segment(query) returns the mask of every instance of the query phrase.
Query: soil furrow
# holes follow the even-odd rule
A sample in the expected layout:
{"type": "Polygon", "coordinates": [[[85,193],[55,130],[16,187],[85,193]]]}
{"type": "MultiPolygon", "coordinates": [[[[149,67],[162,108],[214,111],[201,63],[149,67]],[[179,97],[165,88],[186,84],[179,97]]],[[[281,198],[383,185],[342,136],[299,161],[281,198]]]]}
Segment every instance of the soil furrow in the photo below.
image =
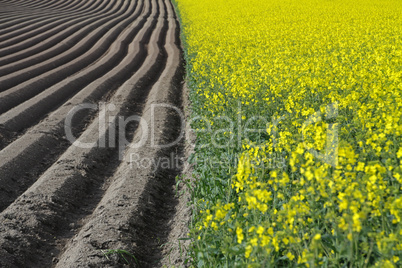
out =
{"type": "MultiPolygon", "coordinates": [[[[0,36],[0,41],[1,43],[0,48],[3,48],[9,45],[5,41],[11,44],[16,44],[33,36],[38,34],[42,34],[51,29],[63,23],[69,19],[79,18],[81,16],[94,16],[99,15],[100,11],[105,12],[109,10],[105,8],[111,1],[104,1],[102,5],[98,6],[91,11],[74,12],[73,14],[55,14],[54,17],[50,16],[44,20],[42,19],[38,21],[38,23],[31,22],[24,27],[19,27],[15,30],[9,33],[0,36]]],[[[95,0],[87,2],[89,3],[96,4],[95,0]]],[[[67,23],[64,27],[70,26],[67,23]]]]}
{"type": "MultiPolygon", "coordinates": [[[[126,6],[125,10],[130,14],[126,15],[122,18],[112,20],[104,27],[113,26],[112,28],[101,29],[83,39],[75,45],[76,49],[72,52],[67,51],[53,58],[29,68],[26,68],[6,77],[12,76],[7,82],[19,85],[11,88],[4,92],[0,93],[0,99],[11,98],[17,103],[11,103],[11,99],[5,101],[0,105],[1,113],[20,103],[34,96],[54,84],[57,83],[70,76],[81,71],[101,58],[110,47],[110,45],[120,34],[126,27],[136,19],[137,12],[133,14],[134,9],[133,2],[131,2],[131,9],[127,10],[130,6],[126,6]],[[87,52],[71,60],[76,54],[80,54],[83,50],[87,52]],[[19,79],[23,80],[30,79],[21,83],[19,79]],[[64,62],[68,62],[63,65],[59,65],[64,62]]],[[[6,87],[5,81],[0,78],[1,86],[6,87]]]]}
{"type": "MultiPolygon", "coordinates": [[[[50,58],[60,54],[72,48],[92,30],[96,29],[96,27],[103,24],[98,20],[108,14],[103,15],[85,16],[85,20],[81,17],[75,19],[77,24],[73,24],[69,18],[69,24],[74,25],[74,27],[68,27],[68,25],[64,25],[63,30],[58,32],[58,34],[54,35],[44,43],[40,43],[33,45],[29,40],[28,44],[29,48],[21,50],[17,53],[0,58],[0,75],[3,76],[11,73],[47,60],[50,58]]],[[[110,3],[111,6],[116,1],[110,3]]]]}
{"type": "MultiPolygon", "coordinates": [[[[9,75],[0,78],[1,86],[0,91],[3,91],[22,82],[34,77],[37,82],[43,82],[47,85],[57,82],[46,76],[46,81],[39,76],[43,72],[51,70],[47,75],[54,74],[55,70],[65,69],[62,73],[62,76],[58,75],[59,79],[68,76],[75,72],[77,67],[73,65],[75,62],[76,66],[78,61],[81,65],[85,66],[99,57],[108,47],[105,45],[115,39],[121,31],[123,29],[132,22],[128,19],[132,14],[132,9],[128,10],[130,4],[126,2],[119,13],[114,15],[114,19],[107,18],[97,21],[98,29],[94,31],[75,45],[73,51],[67,51],[53,58],[9,75]],[[99,23],[103,23],[103,27],[99,28],[99,23]],[[88,52],[86,54],[82,54],[83,50],[88,52]],[[68,64],[65,66],[60,66],[63,64],[68,64]],[[66,71],[70,69],[70,73],[66,71]]],[[[36,89],[39,85],[35,85],[36,89]]]]}
{"type": "Polygon", "coordinates": [[[87,9],[89,10],[97,8],[95,7],[97,6],[92,3],[100,2],[102,1],[91,1],[85,2],[87,1],[73,0],[75,1],[71,1],[70,5],[65,7],[61,9],[58,10],[60,11],[75,12],[86,11],[87,9]],[[92,8],[91,5],[94,5],[92,8]]]}
{"type": "Polygon", "coordinates": [[[39,12],[34,10],[29,10],[20,8],[16,11],[14,6],[9,8],[15,10],[15,14],[7,16],[2,16],[0,19],[0,36],[4,35],[24,27],[28,26],[32,23],[41,22],[39,21],[47,19],[55,15],[60,15],[60,13],[52,12],[47,12],[43,11],[39,12]]]}
{"type": "MultiPolygon", "coordinates": [[[[35,225],[35,234],[40,236],[43,231],[43,237],[47,243],[46,239],[50,239],[54,234],[46,235],[47,224],[51,224],[53,229],[58,229],[58,227],[52,225],[59,225],[59,228],[66,227],[62,218],[67,216],[69,209],[76,210],[80,203],[79,196],[86,198],[85,183],[94,188],[96,182],[90,181],[98,178],[97,176],[89,177],[85,175],[97,165],[97,170],[102,171],[101,164],[107,159],[108,151],[114,151],[115,160],[118,160],[118,148],[107,149],[107,148],[84,149],[73,146],[60,158],[58,162],[45,173],[27,192],[0,215],[0,217],[5,216],[6,219],[10,219],[12,213],[23,210],[21,221],[29,219],[34,221],[45,230],[39,231],[35,225]],[[38,199],[42,204],[34,214],[36,215],[26,215],[32,213],[26,203],[27,198],[31,202],[38,199]],[[75,168],[70,169],[74,163],[79,164],[75,168]],[[70,192],[74,192],[74,196],[69,195],[70,192]],[[59,179],[61,183],[56,183],[59,179]],[[40,217],[46,214],[46,217],[40,217]],[[47,178],[49,175],[52,179],[47,178]]],[[[129,115],[133,112],[139,112],[137,109],[141,106],[141,102],[136,106],[129,105],[134,109],[128,109],[129,102],[134,100],[139,101],[145,101],[144,92],[136,91],[132,94],[130,90],[133,86],[131,81],[126,84],[124,88],[119,89],[112,101],[116,105],[115,116],[125,114],[129,115]]],[[[91,137],[98,132],[98,123],[93,123],[82,136],[91,137]]],[[[155,43],[155,39],[164,38],[164,33],[160,26],[153,36],[153,43],[155,43]]],[[[144,78],[159,77],[148,73],[139,75],[144,78]]],[[[143,89],[145,85],[144,82],[133,88],[143,89]]],[[[30,239],[29,234],[24,234],[19,239],[30,239]]],[[[152,64],[152,66],[165,66],[157,61],[152,64]]],[[[9,255],[1,259],[11,262],[9,255]]],[[[35,260],[29,260],[31,265],[35,266],[35,260]]],[[[9,249],[10,245],[6,243],[3,248],[9,249]]],[[[152,27],[152,23],[147,23],[145,27],[152,27]]],[[[154,55],[158,55],[157,51],[150,51],[154,55]]],[[[8,243],[12,243],[12,239],[6,238],[8,243]]],[[[100,133],[100,136],[106,135],[107,130],[105,133],[100,133]]],[[[41,242],[36,243],[36,250],[41,242]]],[[[77,212],[85,211],[85,207],[77,212]]],[[[156,12],[156,7],[154,7],[152,12],[156,12]]],[[[46,260],[41,259],[41,264],[46,260]]],[[[23,233],[28,230],[24,228],[23,233]]],[[[22,261],[20,258],[15,261],[22,261]]]]}
{"type": "MultiPolygon", "coordinates": [[[[92,0],[87,2],[88,10],[68,12],[63,11],[59,12],[48,13],[47,18],[38,18],[36,15],[33,20],[26,23],[20,25],[16,25],[15,24],[13,28],[9,28],[7,32],[4,31],[0,36],[1,46],[1,49],[7,45],[4,41],[10,42],[11,39],[16,37],[21,38],[24,33],[26,39],[29,36],[26,34],[32,34],[34,29],[37,33],[42,33],[58,24],[52,23],[57,19],[62,19],[70,16],[74,17],[80,15],[96,15],[101,12],[105,13],[105,8],[111,1],[100,1],[92,0]],[[41,31],[36,30],[40,29],[41,31]]],[[[27,14],[22,13],[17,15],[20,19],[24,18],[27,14]]],[[[13,40],[15,44],[21,41],[18,39],[13,40]]]]}
{"type": "MultiPolygon", "coordinates": [[[[76,12],[89,11],[96,8],[96,6],[91,7],[91,4],[92,6],[94,2],[102,2],[102,0],[87,1],[75,0],[73,1],[75,2],[71,2],[71,7],[68,9],[62,10],[58,10],[60,14],[60,12],[76,12]]],[[[11,9],[8,13],[7,11],[8,17],[15,15],[13,14],[18,14],[18,12],[26,12],[27,9],[32,10],[28,8],[25,8],[15,5],[10,5],[11,9]]],[[[45,11],[49,13],[49,12],[54,13],[55,11],[46,10],[42,10],[45,12],[45,11]]],[[[4,20],[0,20],[0,24],[2,21],[4,20]]]]}
{"type": "MultiPolygon", "coordinates": [[[[81,10],[90,9],[91,7],[89,6],[94,5],[95,2],[96,4],[96,1],[91,1],[85,2],[78,0],[77,0],[70,1],[70,4],[58,9],[62,11],[67,11],[80,12],[81,10]],[[92,4],[89,4],[90,3],[92,4]]],[[[93,10],[95,8],[93,7],[92,7],[93,10]]]]}
{"type": "Polygon", "coordinates": [[[62,3],[62,1],[60,0],[51,0],[49,1],[38,1],[35,3],[31,3],[33,4],[29,6],[35,8],[41,8],[39,9],[45,8],[49,6],[56,5],[62,3]]]}
{"type": "Polygon", "coordinates": [[[32,2],[33,2],[32,0],[30,1],[31,0],[23,1],[24,2],[20,1],[16,0],[18,1],[6,1],[10,4],[19,6],[24,7],[25,7],[32,2]]]}
{"type": "Polygon", "coordinates": [[[61,1],[59,0],[51,0],[47,1],[40,1],[30,6],[37,9],[46,9],[51,10],[51,6],[55,5],[60,4],[61,1]]]}
{"type": "MultiPolygon", "coordinates": [[[[162,266],[162,259],[166,253],[163,244],[171,244],[172,222],[177,222],[179,201],[174,189],[176,176],[180,175],[184,147],[183,97],[183,82],[184,68],[179,36],[179,26],[170,0],[118,0],[120,8],[109,11],[114,17],[91,31],[75,45],[56,56],[49,55],[49,49],[38,49],[38,56],[43,57],[36,67],[28,67],[0,77],[0,87],[14,75],[22,80],[0,93],[0,128],[0,267],[128,267],[151,267],[162,266]],[[103,252],[112,249],[125,249],[136,257],[113,255],[106,256],[103,252]],[[62,64],[62,59],[69,56],[74,59],[62,64]],[[144,166],[140,164],[143,159],[152,164],[144,166]],[[93,40],[92,48],[82,48],[93,40]],[[71,135],[79,138],[72,144],[71,135]],[[75,57],[73,50],[83,52],[75,57]]],[[[74,10],[84,7],[83,0],[53,0],[1,1],[28,9],[51,10],[74,10]]],[[[113,4],[107,0],[99,0],[88,5],[88,13],[95,14],[94,6],[102,12],[113,4]]],[[[30,26],[27,31],[15,27],[17,32],[34,39],[41,34],[30,26]]],[[[82,21],[72,15],[69,24],[76,29],[82,21]]],[[[78,35],[71,34],[64,42],[72,42],[78,35]]],[[[56,22],[49,21],[52,25],[49,30],[57,28],[56,22]]],[[[39,11],[35,17],[43,21],[39,11]]],[[[19,62],[29,62],[30,58],[19,62]]]]}
{"type": "MultiPolygon", "coordinates": [[[[72,0],[74,1],[70,1],[70,4],[65,6],[65,7],[58,9],[64,11],[69,11],[78,12],[86,9],[91,8],[90,6],[94,4],[92,3],[96,3],[96,1],[87,1],[89,2],[77,0],[72,0]],[[90,2],[91,4],[89,4],[90,2]]],[[[94,7],[93,6],[92,9],[96,8],[94,7]]]]}
{"type": "Polygon", "coordinates": [[[14,14],[16,15],[9,16],[5,16],[0,19],[0,36],[4,34],[12,31],[16,29],[20,26],[25,26],[32,22],[33,21],[38,21],[41,19],[46,19],[47,16],[49,16],[55,13],[56,12],[47,12],[47,15],[45,11],[41,11],[39,12],[35,10],[28,10],[21,8],[21,12],[14,14]]]}
{"type": "MultiPolygon", "coordinates": [[[[86,224],[71,242],[59,261],[59,267],[69,267],[68,263],[73,263],[77,267],[97,267],[105,265],[118,267],[124,263],[122,259],[114,258],[106,259],[101,250],[106,252],[110,249],[126,249],[134,254],[136,261],[127,256],[132,265],[140,267],[153,267],[157,266],[162,257],[162,244],[166,242],[170,228],[169,223],[174,216],[177,202],[174,193],[175,178],[180,172],[179,164],[175,161],[182,156],[182,144],[178,143],[166,149],[155,149],[148,142],[145,147],[134,149],[129,148],[122,163],[113,177],[110,185],[103,198],[86,224]],[[131,155],[141,155],[146,159],[168,159],[168,166],[142,167],[134,165],[128,161],[131,155]]],[[[173,18],[169,18],[170,28],[165,47],[169,55],[167,65],[160,79],[153,87],[147,101],[143,116],[150,124],[152,120],[152,104],[169,104],[179,108],[181,104],[183,66],[179,64],[180,60],[180,50],[174,48],[175,34],[178,29],[173,18]]],[[[165,111],[158,115],[154,127],[157,131],[154,137],[156,141],[164,144],[172,142],[180,135],[183,128],[180,116],[165,111]]],[[[136,133],[135,142],[141,139],[142,134],[136,133]]]]}
{"type": "MultiPolygon", "coordinates": [[[[41,10],[18,8],[19,12],[11,16],[7,19],[4,17],[0,19],[0,36],[14,31],[30,25],[33,23],[37,23],[52,17],[53,16],[64,15],[68,15],[72,13],[81,12],[90,12],[95,8],[89,9],[91,7],[86,7],[85,10],[69,11],[59,11],[41,10]]],[[[88,1],[87,4],[92,3],[92,1],[88,1]]]]}
{"type": "MultiPolygon", "coordinates": [[[[105,74],[119,64],[124,64],[121,62],[128,53],[128,45],[145,22],[146,19],[149,14],[144,14],[143,19],[138,21],[138,23],[129,28],[127,28],[125,34],[121,35],[116,43],[116,40],[106,54],[93,65],[71,77],[53,86],[26,102],[12,109],[8,112],[0,116],[0,124],[10,131],[17,132],[33,124],[47,113],[59,105],[67,98],[87,85],[91,82],[105,74]]],[[[112,73],[107,75],[108,78],[103,81],[105,85],[109,86],[111,90],[118,82],[121,77],[113,75],[112,73]]],[[[140,52],[135,61],[123,67],[132,71],[136,70],[143,60],[143,56],[140,52]]],[[[9,97],[4,97],[0,99],[0,103],[4,103],[4,105],[10,105],[13,101],[12,97],[17,98],[21,95],[12,95],[9,97]]],[[[145,42],[149,36],[145,36],[143,41],[145,42]]],[[[137,10],[139,16],[140,6],[137,10]]]]}
{"type": "MultiPolygon", "coordinates": [[[[105,9],[95,14],[89,14],[83,13],[75,19],[69,13],[64,17],[71,18],[72,21],[68,21],[65,25],[62,24],[63,20],[60,21],[60,15],[55,16],[54,19],[56,22],[56,26],[47,31],[40,31],[38,35],[32,35],[28,32],[24,32],[27,34],[21,36],[25,38],[20,42],[15,42],[14,38],[4,43],[4,48],[0,49],[0,56],[3,57],[1,61],[2,65],[15,61],[21,58],[20,53],[23,56],[29,56],[40,51],[38,48],[45,47],[49,47],[58,43],[79,29],[81,27],[76,27],[73,22],[87,22],[89,26],[83,27],[89,30],[93,30],[106,21],[106,18],[115,18],[122,14],[122,10],[121,10],[123,3],[114,1],[114,3],[103,8],[105,9]],[[7,43],[12,45],[7,47],[7,43]]],[[[84,30],[83,28],[80,32],[84,30]]],[[[17,39],[19,39],[18,35],[17,39]]]]}
{"type": "MultiPolygon", "coordinates": [[[[93,101],[98,100],[107,92],[113,92],[119,85],[113,82],[129,75],[137,70],[144,60],[146,53],[144,50],[149,38],[151,28],[145,28],[137,35],[133,43],[138,44],[127,52],[128,57],[116,68],[107,75],[98,79],[87,86],[79,96],[70,100],[68,105],[63,106],[52,114],[50,119],[45,121],[37,127],[30,131],[21,138],[0,152],[0,156],[3,154],[9,158],[5,157],[5,161],[0,165],[0,177],[2,188],[0,188],[3,193],[0,199],[0,210],[6,206],[22,191],[27,188],[32,180],[28,178],[26,183],[21,183],[19,191],[10,192],[8,189],[13,189],[13,181],[20,176],[37,165],[41,165],[42,169],[47,166],[37,161],[52,151],[53,147],[47,148],[47,144],[52,145],[58,139],[62,140],[63,130],[63,121],[68,113],[73,107],[74,102],[77,105],[84,101],[93,101]],[[31,156],[28,165],[23,165],[24,158],[20,155],[31,156]]],[[[51,104],[60,100],[57,98],[53,98],[49,101],[44,101],[36,106],[38,110],[51,104]]],[[[131,30],[136,31],[145,25],[143,21],[139,21],[131,30]]],[[[12,121],[17,124],[25,118],[26,110],[22,109],[21,119],[12,121]]],[[[104,65],[108,63],[108,59],[102,59],[99,65],[104,65]]],[[[141,3],[136,13],[142,12],[143,3],[141,3]]],[[[69,84],[64,84],[64,91],[68,93],[69,84]]],[[[5,136],[9,136],[12,141],[11,133],[3,128],[3,132],[8,132],[5,136]]],[[[116,50],[111,50],[111,54],[120,48],[116,44],[116,50]]],[[[145,14],[144,21],[150,14],[150,8],[148,14],[145,14]]],[[[58,155],[54,151],[50,156],[58,155]]],[[[133,33],[128,31],[127,34],[128,36],[133,33]]],[[[57,151],[62,148],[54,147],[57,151]]],[[[31,113],[38,113],[34,109],[31,113]]],[[[74,129],[78,128],[74,124],[74,129]]],[[[28,118],[27,123],[31,122],[28,118]]],[[[5,140],[5,144],[9,143],[5,140]]]]}
{"type": "Polygon", "coordinates": [[[56,1],[54,1],[54,3],[52,5],[50,4],[46,6],[42,6],[41,9],[53,10],[57,10],[59,11],[63,10],[63,9],[66,5],[71,3],[73,1],[71,0],[67,0],[62,1],[58,0],[56,1]]]}
{"type": "Polygon", "coordinates": [[[65,1],[60,1],[62,2],[58,4],[60,5],[49,7],[49,6],[45,8],[48,9],[55,9],[59,11],[63,10],[64,8],[65,10],[65,7],[70,5],[75,2],[73,1],[75,0],[69,0],[65,1]]]}

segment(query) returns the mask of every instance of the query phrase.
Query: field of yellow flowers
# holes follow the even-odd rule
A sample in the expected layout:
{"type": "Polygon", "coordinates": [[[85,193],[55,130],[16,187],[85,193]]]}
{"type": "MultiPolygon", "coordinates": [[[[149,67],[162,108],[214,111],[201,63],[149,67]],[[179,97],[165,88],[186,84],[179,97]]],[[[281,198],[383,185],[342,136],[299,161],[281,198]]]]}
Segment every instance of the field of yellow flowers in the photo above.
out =
{"type": "Polygon", "coordinates": [[[174,0],[181,20],[193,114],[193,127],[197,134],[196,152],[193,156],[195,182],[191,191],[196,211],[190,236],[194,239],[190,253],[196,267],[402,267],[402,0],[205,0],[174,0]]]}

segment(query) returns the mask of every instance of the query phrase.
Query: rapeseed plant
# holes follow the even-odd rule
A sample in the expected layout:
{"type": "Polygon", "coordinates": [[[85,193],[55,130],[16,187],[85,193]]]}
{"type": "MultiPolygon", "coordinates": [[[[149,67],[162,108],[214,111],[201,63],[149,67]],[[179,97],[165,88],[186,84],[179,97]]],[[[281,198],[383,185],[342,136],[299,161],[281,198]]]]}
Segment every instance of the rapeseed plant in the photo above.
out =
{"type": "Polygon", "coordinates": [[[197,179],[192,194],[197,211],[190,236],[194,238],[192,253],[195,265],[202,267],[275,267],[279,266],[324,267],[401,267],[402,247],[402,17],[402,2],[397,0],[335,0],[331,1],[305,0],[294,1],[288,0],[207,0],[201,1],[175,0],[182,26],[188,77],[195,119],[193,126],[198,132],[195,159],[203,163],[208,159],[228,160],[227,164],[195,165],[195,175],[197,179]],[[259,131],[245,132],[251,127],[259,131]],[[332,158],[318,157],[324,154],[332,158]]]}

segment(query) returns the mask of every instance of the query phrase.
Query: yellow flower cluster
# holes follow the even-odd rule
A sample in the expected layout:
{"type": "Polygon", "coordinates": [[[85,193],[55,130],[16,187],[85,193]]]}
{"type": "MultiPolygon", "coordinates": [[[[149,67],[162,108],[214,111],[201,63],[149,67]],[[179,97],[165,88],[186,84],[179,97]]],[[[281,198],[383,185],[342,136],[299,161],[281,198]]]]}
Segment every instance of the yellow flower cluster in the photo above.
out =
{"type": "MultiPolygon", "coordinates": [[[[176,0],[182,23],[189,81],[195,114],[209,120],[214,129],[224,128],[220,116],[231,118],[238,125],[225,138],[233,141],[234,137],[241,137],[240,147],[234,142],[228,142],[226,148],[197,150],[198,159],[209,158],[215,155],[219,158],[237,157],[236,166],[197,167],[196,174],[200,179],[194,190],[199,196],[198,207],[202,208],[195,232],[199,238],[194,244],[194,257],[200,266],[211,264],[228,267],[248,265],[252,267],[293,266],[370,267],[397,267],[402,265],[402,106],[402,2],[398,0],[298,0],[206,0],[200,1],[176,0]],[[243,130],[252,118],[252,124],[265,132],[247,136],[232,134],[243,130]]],[[[203,131],[198,137],[201,144],[211,138],[203,131]]],[[[203,122],[195,127],[204,128],[203,122]]]]}

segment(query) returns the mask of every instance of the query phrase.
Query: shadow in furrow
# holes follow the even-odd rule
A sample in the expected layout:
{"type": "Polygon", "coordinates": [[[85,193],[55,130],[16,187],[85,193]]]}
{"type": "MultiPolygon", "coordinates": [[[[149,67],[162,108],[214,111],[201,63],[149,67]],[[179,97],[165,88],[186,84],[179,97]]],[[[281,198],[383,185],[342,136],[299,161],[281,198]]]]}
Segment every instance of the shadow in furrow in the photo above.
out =
{"type": "MultiPolygon", "coordinates": [[[[31,22],[24,27],[22,25],[9,33],[0,35],[0,56],[7,56],[7,60],[1,58],[0,65],[8,64],[24,58],[20,54],[10,57],[10,53],[16,53],[33,46],[26,41],[38,35],[41,39],[36,38],[34,43],[44,42],[48,38],[64,30],[68,27],[74,26],[75,31],[80,28],[75,26],[77,23],[79,27],[78,19],[84,20],[92,17],[100,19],[96,17],[105,16],[115,6],[114,2],[104,1],[102,5],[98,7],[100,10],[94,9],[89,12],[75,12],[72,14],[56,14],[53,16],[49,16],[45,20],[41,18],[36,22],[31,22]],[[1,52],[3,50],[8,46],[15,46],[21,42],[26,42],[25,46],[18,45],[14,50],[8,49],[6,53],[1,52]],[[47,34],[48,31],[51,34],[47,34]]],[[[86,26],[96,20],[89,20],[86,22],[86,26]]],[[[29,54],[23,53],[21,54],[25,57],[29,56],[29,54]]],[[[48,41],[43,45],[48,45],[48,41]]],[[[45,47],[41,50],[45,50],[46,46],[45,47]]],[[[101,5],[99,1],[98,5],[101,5]]]]}
{"type": "MultiPolygon", "coordinates": [[[[0,212],[10,204],[37,179],[38,176],[48,169],[61,154],[67,149],[70,144],[65,140],[62,126],[58,126],[58,131],[56,132],[49,130],[49,135],[45,137],[46,141],[39,141],[39,147],[34,145],[38,149],[34,151],[36,157],[27,162],[23,160],[30,156],[21,157],[9,167],[4,167],[0,170],[0,174],[4,175],[8,174],[8,182],[5,183],[6,178],[1,178],[2,184],[0,187],[0,212]],[[47,146],[40,146],[41,143],[47,146]],[[38,155],[43,155],[39,159],[38,155]],[[19,178],[17,180],[12,178],[19,178]]],[[[147,56],[146,47],[149,42],[152,32],[156,26],[157,16],[151,25],[147,30],[140,42],[140,51],[134,58],[125,68],[124,70],[113,77],[109,77],[97,90],[103,92],[108,92],[108,97],[111,98],[123,81],[127,80],[130,77],[142,66],[147,56]]],[[[89,120],[96,115],[90,114],[86,111],[82,111],[80,114],[76,114],[73,123],[73,133],[77,138],[85,129],[89,120]]],[[[2,143],[4,147],[12,142],[17,136],[9,131],[0,128],[0,135],[5,136],[2,143]]],[[[141,100],[142,95],[138,95],[134,101],[141,100]]],[[[160,68],[164,65],[157,64],[156,67],[160,68]]],[[[153,71],[152,76],[159,72],[153,71]]],[[[146,16],[150,15],[150,9],[146,16]]],[[[93,100],[94,103],[99,100],[93,100]]]]}
{"type": "MultiPolygon", "coordinates": [[[[162,251],[164,244],[168,242],[168,238],[171,228],[170,224],[176,212],[175,208],[178,202],[174,188],[176,181],[176,177],[181,174],[183,164],[181,160],[184,155],[184,140],[176,145],[165,150],[161,150],[158,154],[158,159],[170,159],[169,165],[169,169],[159,167],[154,176],[146,185],[140,199],[140,205],[139,209],[132,219],[130,224],[133,243],[135,246],[132,251],[138,262],[137,267],[158,267],[163,256],[162,251]],[[174,153],[175,157],[171,157],[174,153]]],[[[183,78],[185,74],[183,60],[181,51],[181,63],[175,73],[172,83],[172,90],[170,94],[170,103],[176,107],[183,108],[182,105],[183,78]]],[[[176,113],[171,113],[163,128],[164,144],[172,143],[178,137],[182,128],[181,122],[182,118],[176,113]]],[[[177,43],[180,34],[179,24],[176,22],[176,27],[175,34],[177,43]]],[[[180,47],[180,42],[175,44],[180,47]]]]}
{"type": "MultiPolygon", "coordinates": [[[[92,34],[88,41],[77,49],[73,50],[66,55],[61,56],[51,62],[46,64],[44,63],[39,66],[25,66],[28,70],[21,71],[7,78],[3,78],[0,85],[0,92],[7,90],[28,80],[55,69],[63,65],[67,64],[62,71],[54,72],[45,79],[33,82],[35,90],[35,92],[42,91],[46,88],[64,79],[90,64],[104,54],[109,47],[107,44],[103,44],[99,47],[89,56],[82,59],[76,64],[72,66],[68,64],[68,63],[84,54],[86,52],[93,48],[99,39],[109,32],[109,29],[114,27],[122,21],[126,20],[131,14],[131,12],[127,12],[130,5],[126,5],[125,8],[113,17],[112,22],[107,23],[112,18],[101,19],[87,30],[87,34],[92,34]],[[108,23],[99,29],[99,26],[103,24],[108,23]],[[92,33],[91,31],[96,29],[99,31],[92,33]]],[[[115,40],[122,30],[135,20],[135,18],[132,20],[126,21],[123,25],[113,32],[109,34],[110,36],[107,40],[115,40]]]]}

